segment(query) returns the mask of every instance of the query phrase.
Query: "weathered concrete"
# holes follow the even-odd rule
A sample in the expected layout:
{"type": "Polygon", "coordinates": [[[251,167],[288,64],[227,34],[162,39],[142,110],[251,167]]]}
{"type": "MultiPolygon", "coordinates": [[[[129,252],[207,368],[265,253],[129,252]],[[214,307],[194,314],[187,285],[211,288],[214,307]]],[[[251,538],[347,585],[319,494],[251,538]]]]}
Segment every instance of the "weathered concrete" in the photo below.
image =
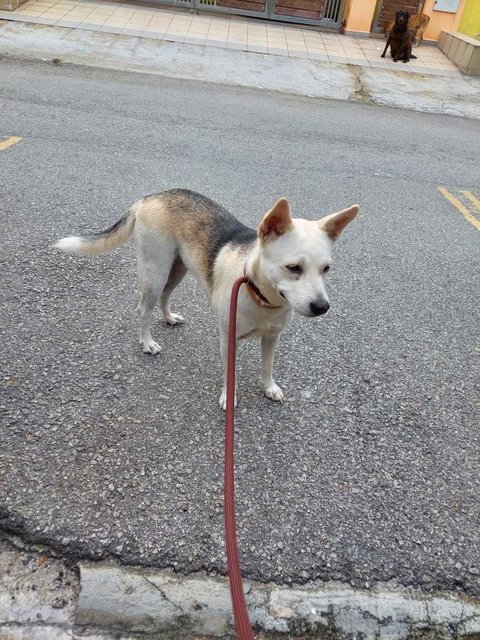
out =
{"type": "Polygon", "coordinates": [[[480,80],[468,78],[458,80],[445,77],[416,75],[405,73],[384,71],[380,74],[378,69],[362,68],[358,74],[357,79],[360,95],[365,92],[366,101],[370,101],[376,104],[412,110],[461,116],[478,119],[480,115],[480,80]]]}
{"type": "MultiPolygon", "coordinates": [[[[314,584],[291,588],[248,582],[245,586],[246,598],[252,622],[256,627],[268,632],[292,633],[315,632],[321,637],[337,634],[339,638],[377,638],[381,640],[409,638],[419,631],[429,629],[439,638],[480,633],[480,609],[477,603],[445,596],[430,596],[391,589],[364,592],[339,585],[326,586],[314,584]]],[[[227,581],[223,578],[207,579],[203,576],[178,577],[164,572],[122,567],[103,563],[81,564],[81,589],[76,618],[77,623],[119,627],[132,631],[151,632],[186,631],[222,637],[232,631],[231,607],[227,581]]]]}
{"type": "Polygon", "coordinates": [[[69,624],[73,615],[79,588],[78,574],[66,566],[64,562],[44,554],[28,551],[20,551],[0,539],[0,625],[17,624],[27,625],[37,623],[59,627],[69,624]]]}
{"type": "Polygon", "coordinates": [[[454,31],[443,31],[438,42],[438,46],[452,62],[454,62],[457,66],[464,74],[469,75],[480,76],[480,40],[465,35],[454,31]]]}
{"type": "Polygon", "coordinates": [[[480,79],[416,74],[379,68],[372,68],[226,49],[222,49],[220,56],[217,48],[59,27],[12,22],[0,25],[0,54],[46,59],[60,58],[64,61],[119,70],[138,71],[177,78],[192,79],[266,89],[313,97],[368,102],[413,110],[457,115],[480,119],[480,79]]]}
{"type": "MultiPolygon", "coordinates": [[[[80,572],[46,550],[21,549],[4,540],[0,545],[0,640],[61,640],[86,638],[90,640],[133,640],[137,638],[180,638],[231,637],[233,632],[230,598],[227,580],[198,574],[186,577],[163,571],[123,566],[108,562],[79,564],[80,572]]],[[[388,587],[362,591],[336,584],[312,584],[290,587],[248,582],[244,586],[252,622],[262,638],[277,634],[287,637],[300,637],[305,633],[321,638],[377,640],[398,640],[423,637],[438,640],[450,638],[477,638],[480,633],[480,605],[478,601],[451,597],[445,594],[426,594],[388,587]]]]}
{"type": "Polygon", "coordinates": [[[211,578],[206,580],[204,576],[178,577],[170,573],[134,568],[128,568],[102,563],[80,564],[82,585],[75,622],[84,625],[110,626],[145,633],[176,631],[179,633],[188,631],[221,637],[227,635],[231,630],[231,608],[228,587],[224,579],[211,578]]]}

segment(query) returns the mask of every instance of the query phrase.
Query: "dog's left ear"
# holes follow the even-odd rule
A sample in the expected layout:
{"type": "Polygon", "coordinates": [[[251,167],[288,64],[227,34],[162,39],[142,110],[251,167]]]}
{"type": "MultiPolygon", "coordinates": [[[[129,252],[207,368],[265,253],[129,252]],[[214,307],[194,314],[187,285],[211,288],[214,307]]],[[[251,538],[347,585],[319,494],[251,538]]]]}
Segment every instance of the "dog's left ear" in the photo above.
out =
{"type": "Polygon", "coordinates": [[[280,198],[268,213],[264,217],[259,225],[258,236],[263,243],[282,235],[293,226],[289,204],[286,198],[280,198]]]}
{"type": "Polygon", "coordinates": [[[343,230],[356,216],[359,210],[358,205],[353,205],[348,208],[322,218],[319,222],[320,226],[329,236],[332,241],[335,241],[343,230]]]}

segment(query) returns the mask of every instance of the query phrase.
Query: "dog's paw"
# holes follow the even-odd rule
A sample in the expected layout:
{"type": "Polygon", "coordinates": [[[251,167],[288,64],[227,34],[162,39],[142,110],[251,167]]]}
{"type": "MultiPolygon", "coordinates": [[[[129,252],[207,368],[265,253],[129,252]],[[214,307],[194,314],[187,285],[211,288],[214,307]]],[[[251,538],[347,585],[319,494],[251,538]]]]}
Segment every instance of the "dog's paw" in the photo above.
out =
{"type": "Polygon", "coordinates": [[[170,315],[169,316],[164,318],[165,323],[172,326],[178,325],[183,323],[184,322],[184,318],[182,315],[174,313],[170,313],[170,315]]]}
{"type": "Polygon", "coordinates": [[[162,347],[152,339],[148,340],[146,340],[142,342],[141,343],[143,352],[147,354],[155,355],[159,353],[162,349],[162,347]]]}
{"type": "MultiPolygon", "coordinates": [[[[226,391],[222,391],[222,393],[219,399],[219,404],[220,408],[224,411],[226,411],[227,400],[226,399],[226,391]]],[[[234,402],[234,406],[236,409],[237,405],[237,398],[235,393],[234,402]]]]}
{"type": "Polygon", "coordinates": [[[385,58],[385,54],[381,54],[381,58],[385,58]]]}
{"type": "Polygon", "coordinates": [[[274,383],[264,388],[264,392],[266,397],[274,401],[278,402],[283,403],[285,399],[285,395],[282,389],[274,383]]]}

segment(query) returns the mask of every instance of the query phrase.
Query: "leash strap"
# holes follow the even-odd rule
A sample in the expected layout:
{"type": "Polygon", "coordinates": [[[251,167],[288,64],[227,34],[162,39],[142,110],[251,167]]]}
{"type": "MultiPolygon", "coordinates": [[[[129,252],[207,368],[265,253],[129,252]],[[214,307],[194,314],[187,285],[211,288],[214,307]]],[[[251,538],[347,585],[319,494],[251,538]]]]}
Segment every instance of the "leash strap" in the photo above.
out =
{"type": "Polygon", "coordinates": [[[234,424],[235,372],[236,344],[236,320],[238,295],[240,287],[243,283],[249,283],[248,277],[244,276],[236,280],[233,284],[230,303],[227,360],[227,388],[225,430],[224,479],[224,510],[225,532],[227,563],[233,611],[238,640],[255,640],[249,618],[244,595],[242,578],[240,566],[236,533],[234,490],[234,424]]]}

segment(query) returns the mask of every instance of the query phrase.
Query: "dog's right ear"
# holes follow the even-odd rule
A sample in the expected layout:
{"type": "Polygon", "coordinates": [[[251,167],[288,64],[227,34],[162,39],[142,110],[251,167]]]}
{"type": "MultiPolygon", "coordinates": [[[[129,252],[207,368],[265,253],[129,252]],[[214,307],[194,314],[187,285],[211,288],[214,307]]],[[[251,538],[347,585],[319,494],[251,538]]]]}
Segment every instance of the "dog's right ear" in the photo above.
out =
{"type": "Polygon", "coordinates": [[[262,243],[265,243],[282,235],[293,226],[289,204],[286,198],[281,198],[264,217],[261,222],[258,229],[258,235],[262,243]]]}

